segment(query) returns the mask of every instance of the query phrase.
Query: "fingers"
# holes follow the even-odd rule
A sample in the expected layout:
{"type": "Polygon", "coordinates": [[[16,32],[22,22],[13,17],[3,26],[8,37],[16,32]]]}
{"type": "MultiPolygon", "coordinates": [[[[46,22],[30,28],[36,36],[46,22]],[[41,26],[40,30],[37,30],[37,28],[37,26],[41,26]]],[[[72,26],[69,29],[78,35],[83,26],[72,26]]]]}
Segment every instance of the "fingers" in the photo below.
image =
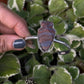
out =
{"type": "Polygon", "coordinates": [[[7,34],[15,34],[15,31],[12,29],[10,29],[4,25],[0,23],[0,33],[7,34]]]}
{"type": "Polygon", "coordinates": [[[26,22],[20,17],[16,14],[10,10],[5,6],[1,3],[0,4],[0,22],[7,26],[9,28],[15,29],[13,30],[21,37],[31,36],[30,35],[30,34],[27,28],[26,22]]]}
{"type": "MultiPolygon", "coordinates": [[[[20,36],[22,38],[28,36],[30,36],[30,34],[27,28],[27,25],[25,21],[20,17],[16,14],[10,10],[4,5],[1,3],[0,4],[0,23],[2,23],[3,24],[1,28],[0,32],[1,31],[0,33],[4,32],[3,33],[7,33],[6,32],[7,31],[8,32],[14,32],[15,31],[15,33],[19,36],[7,36],[9,35],[4,36],[6,35],[0,36],[0,43],[1,41],[0,48],[0,52],[3,52],[11,50],[18,50],[17,48],[22,48],[20,47],[25,46],[21,44],[21,45],[17,47],[18,43],[22,43],[21,41],[23,40],[19,40],[15,41],[15,44],[14,42],[13,44],[14,40],[19,39],[20,39],[20,36]],[[7,29],[6,31],[4,31],[4,29],[6,29],[7,27],[7,29]],[[8,27],[10,29],[8,30],[8,27]],[[3,27],[4,25],[4,28],[2,28],[3,27]],[[12,31],[13,29],[14,31],[12,31]],[[12,45],[14,44],[14,46],[12,45]]],[[[29,41],[26,43],[30,44],[28,46],[32,48],[32,42],[30,41],[29,43],[29,41]]],[[[24,43],[26,42],[23,42],[23,44],[24,43]]],[[[22,49],[19,49],[20,50],[22,49]]]]}
{"type": "Polygon", "coordinates": [[[26,45],[24,40],[19,37],[15,35],[0,35],[0,53],[5,52],[11,50],[20,50],[24,49],[25,45],[26,45]]]}

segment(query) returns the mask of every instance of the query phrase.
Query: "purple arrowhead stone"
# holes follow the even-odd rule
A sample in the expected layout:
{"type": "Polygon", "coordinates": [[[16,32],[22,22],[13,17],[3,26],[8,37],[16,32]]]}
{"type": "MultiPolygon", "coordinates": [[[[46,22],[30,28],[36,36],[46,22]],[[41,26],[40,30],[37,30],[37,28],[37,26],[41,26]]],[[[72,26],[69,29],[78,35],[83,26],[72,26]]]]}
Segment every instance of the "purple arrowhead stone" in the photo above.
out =
{"type": "Polygon", "coordinates": [[[54,38],[55,38],[55,31],[53,23],[48,21],[42,21],[41,24],[41,28],[38,29],[38,41],[39,47],[43,52],[47,52],[51,46],[52,43],[54,38]]]}

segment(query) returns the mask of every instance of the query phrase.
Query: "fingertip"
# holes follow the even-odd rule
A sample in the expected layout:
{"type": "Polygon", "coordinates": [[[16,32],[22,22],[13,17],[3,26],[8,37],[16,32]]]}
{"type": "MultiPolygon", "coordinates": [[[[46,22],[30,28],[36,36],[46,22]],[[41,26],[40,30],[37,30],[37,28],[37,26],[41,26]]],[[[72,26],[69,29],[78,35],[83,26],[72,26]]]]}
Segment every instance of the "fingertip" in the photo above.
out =
{"type": "Polygon", "coordinates": [[[26,44],[25,43],[23,40],[23,39],[16,35],[0,35],[0,53],[1,53],[12,50],[23,50],[26,44]]]}

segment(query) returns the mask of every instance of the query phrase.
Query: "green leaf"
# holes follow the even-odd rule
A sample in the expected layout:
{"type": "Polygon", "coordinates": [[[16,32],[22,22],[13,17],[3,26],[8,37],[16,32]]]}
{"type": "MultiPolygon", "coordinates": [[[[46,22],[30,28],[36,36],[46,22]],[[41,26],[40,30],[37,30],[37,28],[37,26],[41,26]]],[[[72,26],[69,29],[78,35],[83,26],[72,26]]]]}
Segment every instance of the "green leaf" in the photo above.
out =
{"type": "Polygon", "coordinates": [[[39,64],[39,63],[36,59],[34,55],[30,60],[27,60],[29,61],[25,64],[25,68],[28,73],[32,73],[33,72],[33,68],[34,66],[39,64]]]}
{"type": "Polygon", "coordinates": [[[8,81],[6,81],[2,84],[14,84],[12,82],[7,80],[8,81]]]}
{"type": "Polygon", "coordinates": [[[42,55],[43,59],[43,63],[49,66],[51,61],[53,60],[53,54],[51,53],[45,53],[42,55]]]}
{"type": "Polygon", "coordinates": [[[15,84],[26,84],[26,81],[24,80],[20,80],[15,84]]]}
{"type": "Polygon", "coordinates": [[[58,14],[62,12],[67,8],[68,8],[68,5],[65,0],[49,0],[48,6],[49,8],[49,12],[52,14],[58,14]]]}
{"type": "Polygon", "coordinates": [[[33,76],[35,79],[36,84],[49,84],[50,72],[48,69],[49,68],[45,65],[36,65],[33,69],[33,76]]]}
{"type": "Polygon", "coordinates": [[[14,2],[14,0],[8,0],[8,7],[11,8],[12,8],[12,6],[14,2]]]}
{"type": "Polygon", "coordinates": [[[76,24],[75,22],[74,27],[72,30],[69,34],[75,35],[76,36],[80,38],[83,38],[84,36],[84,28],[81,24],[77,23],[76,24]]]}
{"type": "Polygon", "coordinates": [[[41,0],[35,0],[32,2],[39,4],[39,5],[43,5],[43,1],[41,0]]]}
{"type": "Polygon", "coordinates": [[[56,67],[56,70],[55,70],[53,75],[52,76],[50,80],[50,84],[72,84],[72,78],[70,74],[65,68],[61,67],[56,67]]]}
{"type": "Polygon", "coordinates": [[[79,77],[80,72],[78,68],[75,66],[70,66],[68,70],[70,73],[74,81],[75,80],[79,77]]]}
{"type": "Polygon", "coordinates": [[[66,34],[65,37],[66,38],[69,40],[70,44],[72,44],[72,41],[83,41],[84,39],[84,27],[80,24],[75,22],[74,24],[74,28],[68,33],[70,34],[66,34]]]}
{"type": "Polygon", "coordinates": [[[21,10],[22,10],[24,6],[25,2],[25,0],[16,0],[17,5],[20,11],[21,10]]]}
{"type": "Polygon", "coordinates": [[[78,78],[78,79],[75,80],[75,84],[84,84],[84,74],[80,74],[78,78]]]}
{"type": "Polygon", "coordinates": [[[39,25],[40,22],[43,18],[42,14],[46,12],[45,11],[44,7],[40,6],[40,5],[35,3],[35,4],[30,5],[30,12],[28,20],[28,22],[31,27],[35,27],[39,25]]]}
{"type": "Polygon", "coordinates": [[[63,19],[64,20],[74,22],[76,20],[76,16],[74,14],[73,9],[68,9],[67,11],[60,14],[60,15],[63,19]]]}
{"type": "Polygon", "coordinates": [[[67,20],[69,20],[73,22],[76,20],[76,15],[75,17],[74,13],[72,9],[70,9],[66,11],[66,16],[67,20]]]}
{"type": "Polygon", "coordinates": [[[30,5],[30,15],[33,16],[34,16],[44,13],[45,11],[44,7],[40,6],[40,5],[35,3],[35,4],[30,5]]]}
{"type": "MultiPolygon", "coordinates": [[[[57,65],[59,66],[66,66],[65,63],[66,62],[61,61],[63,60],[58,59],[57,65]]],[[[64,67],[64,68],[65,68],[66,67],[64,67]]]]}
{"type": "Polygon", "coordinates": [[[79,17],[84,17],[84,10],[83,12],[84,8],[83,5],[84,7],[84,1],[82,0],[73,0],[73,6],[72,6],[74,10],[75,15],[79,17]]]}
{"type": "Polygon", "coordinates": [[[37,15],[39,16],[30,16],[27,21],[28,21],[28,24],[32,27],[36,27],[40,25],[41,24],[39,24],[42,19],[43,21],[43,17],[40,15],[41,16],[37,15]]]}
{"type": "Polygon", "coordinates": [[[66,62],[64,63],[72,62],[76,56],[76,54],[75,50],[71,49],[71,50],[68,54],[62,55],[59,54],[58,57],[59,57],[61,61],[66,62]]]}
{"type": "Polygon", "coordinates": [[[80,43],[82,42],[73,40],[71,46],[71,48],[77,48],[82,44],[80,43]]]}
{"type": "Polygon", "coordinates": [[[16,9],[17,11],[21,11],[22,10],[24,6],[25,0],[8,0],[8,7],[11,9],[16,9]]]}
{"type": "Polygon", "coordinates": [[[61,17],[56,16],[52,15],[54,16],[51,16],[47,19],[50,21],[54,23],[54,27],[56,31],[57,36],[59,34],[64,34],[65,33],[67,28],[67,24],[63,21],[61,17]],[[60,32],[60,30],[61,30],[61,31],[60,32]]]}
{"type": "Polygon", "coordinates": [[[19,61],[15,55],[11,54],[6,54],[8,55],[4,55],[0,60],[0,78],[7,78],[15,75],[21,72],[20,69],[20,65],[19,61]]]}
{"type": "Polygon", "coordinates": [[[74,26],[74,22],[76,21],[76,16],[75,16],[72,8],[70,9],[69,9],[64,12],[60,14],[60,16],[65,22],[66,20],[67,25],[68,25],[66,33],[70,32],[74,26]]]}

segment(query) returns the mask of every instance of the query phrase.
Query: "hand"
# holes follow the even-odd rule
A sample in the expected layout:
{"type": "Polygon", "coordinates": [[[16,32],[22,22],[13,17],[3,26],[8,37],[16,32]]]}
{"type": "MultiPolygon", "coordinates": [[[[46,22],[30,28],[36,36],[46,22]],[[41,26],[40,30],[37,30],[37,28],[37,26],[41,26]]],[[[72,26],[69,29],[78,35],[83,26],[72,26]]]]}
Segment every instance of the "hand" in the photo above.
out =
{"type": "MultiPolygon", "coordinates": [[[[0,4],[0,33],[3,35],[0,35],[0,53],[5,52],[11,50],[20,50],[24,49],[25,45],[25,41],[23,39],[24,37],[29,36],[30,36],[30,34],[27,28],[27,25],[25,21],[19,16],[9,9],[4,5],[1,3],[0,4]]],[[[30,44],[29,46],[31,46],[30,44]]],[[[30,43],[31,45],[31,42],[30,43]]]]}

